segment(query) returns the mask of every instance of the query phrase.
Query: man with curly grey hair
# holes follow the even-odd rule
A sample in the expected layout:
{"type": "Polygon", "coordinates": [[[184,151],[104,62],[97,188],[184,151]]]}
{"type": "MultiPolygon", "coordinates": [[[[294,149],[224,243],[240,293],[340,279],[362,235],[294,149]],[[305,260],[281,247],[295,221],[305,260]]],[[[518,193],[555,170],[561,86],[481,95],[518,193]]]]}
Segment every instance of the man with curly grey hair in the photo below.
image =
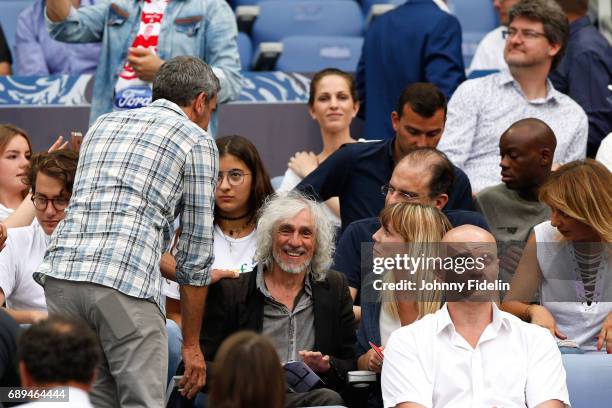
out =
{"type": "Polygon", "coordinates": [[[281,362],[303,361],[324,380],[326,387],[307,392],[287,393],[287,406],[344,405],[339,393],[346,382],[346,373],[355,367],[354,355],[355,335],[352,302],[344,275],[329,269],[334,251],[334,228],[329,222],[320,204],[295,191],[272,197],[262,208],[257,227],[257,249],[255,257],[258,265],[252,272],[242,273],[238,279],[225,279],[210,286],[200,342],[207,361],[213,360],[223,340],[238,330],[253,330],[270,337],[276,346],[281,362]]]}

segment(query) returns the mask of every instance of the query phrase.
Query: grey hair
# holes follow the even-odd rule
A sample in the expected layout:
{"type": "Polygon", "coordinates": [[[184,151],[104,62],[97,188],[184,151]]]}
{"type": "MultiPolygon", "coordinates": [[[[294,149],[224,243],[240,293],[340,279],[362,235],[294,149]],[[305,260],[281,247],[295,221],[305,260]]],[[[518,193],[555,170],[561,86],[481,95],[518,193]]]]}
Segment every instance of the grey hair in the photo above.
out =
{"type": "Polygon", "coordinates": [[[323,205],[296,191],[290,191],[269,196],[260,210],[257,226],[257,247],[255,255],[256,262],[263,264],[268,268],[272,268],[273,260],[273,244],[277,229],[281,221],[292,218],[305,209],[310,210],[315,226],[315,245],[314,254],[310,266],[310,274],[315,281],[320,281],[324,279],[328,270],[332,263],[332,257],[335,251],[335,228],[324,211],[323,205]]]}
{"type": "Polygon", "coordinates": [[[553,57],[551,71],[557,67],[564,55],[569,34],[569,23],[565,14],[557,2],[553,0],[521,0],[509,10],[509,25],[515,19],[521,17],[530,20],[542,23],[545,35],[548,41],[552,44],[560,45],[561,47],[558,53],[553,57]]]}
{"type": "Polygon", "coordinates": [[[208,99],[212,98],[219,92],[220,84],[211,67],[199,58],[192,56],[179,56],[166,61],[160,68],[153,81],[152,90],[152,97],[153,101],[162,98],[173,102],[182,107],[187,106],[201,93],[205,93],[208,99]]]}

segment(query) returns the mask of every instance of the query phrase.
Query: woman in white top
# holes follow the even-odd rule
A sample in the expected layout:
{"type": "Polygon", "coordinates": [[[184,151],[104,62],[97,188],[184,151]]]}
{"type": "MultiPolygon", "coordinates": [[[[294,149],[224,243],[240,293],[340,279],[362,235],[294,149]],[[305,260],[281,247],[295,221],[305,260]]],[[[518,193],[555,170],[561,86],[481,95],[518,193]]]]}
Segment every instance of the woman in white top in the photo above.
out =
{"type": "MultiPolygon", "coordinates": [[[[256,148],[249,140],[241,136],[233,135],[216,139],[219,156],[219,171],[215,196],[214,231],[213,249],[215,258],[212,267],[212,283],[224,278],[237,277],[239,273],[248,272],[253,269],[256,244],[255,230],[259,210],[268,196],[274,192],[267,172],[256,148]]],[[[180,308],[177,284],[173,283],[163,289],[167,299],[167,308],[168,316],[180,323],[180,308]]],[[[173,280],[175,275],[175,263],[171,253],[166,253],[162,258],[161,270],[164,276],[173,280]]]]}
{"type": "MultiPolygon", "coordinates": [[[[310,116],[319,123],[322,138],[323,150],[317,154],[310,152],[298,152],[289,160],[288,167],[278,191],[287,191],[293,189],[300,181],[314,170],[343,144],[356,142],[350,135],[350,125],[359,110],[359,104],[354,81],[351,75],[338,69],[328,68],[315,74],[310,84],[310,92],[308,104],[310,116]]],[[[336,225],[340,225],[339,199],[335,197],[326,201],[328,213],[336,225]]]]}
{"type": "Polygon", "coordinates": [[[516,270],[511,289],[502,305],[503,309],[525,320],[547,328],[559,341],[560,346],[578,347],[584,351],[606,350],[612,354],[612,269],[610,244],[612,240],[612,173],[603,165],[591,159],[570,162],[560,167],[540,189],[539,198],[550,207],[552,212],[550,221],[537,225],[532,233],[516,270]],[[540,305],[531,303],[538,288],[540,292],[540,305]]]}
{"type": "Polygon", "coordinates": [[[9,124],[0,124],[0,222],[5,219],[21,204],[28,192],[28,187],[22,180],[26,177],[32,150],[31,143],[25,131],[9,124]]]}
{"type": "MultiPolygon", "coordinates": [[[[383,351],[387,341],[393,331],[401,327],[412,323],[427,314],[436,312],[442,305],[442,292],[436,290],[415,292],[414,297],[402,300],[400,292],[391,291],[381,292],[375,290],[374,281],[380,279],[386,282],[399,281],[407,276],[396,275],[397,271],[389,270],[380,275],[373,272],[363,277],[362,294],[362,314],[357,336],[358,369],[381,373],[383,360],[371,345],[371,341],[383,351]]],[[[440,242],[445,233],[453,227],[441,211],[432,206],[402,202],[385,207],[380,213],[381,227],[373,236],[374,243],[373,256],[393,258],[397,255],[420,256],[433,250],[433,246],[428,244],[440,242]]],[[[434,275],[432,270],[418,270],[411,278],[417,281],[433,281],[434,275]]],[[[374,392],[368,403],[369,407],[383,407],[379,392],[374,392]]]]}

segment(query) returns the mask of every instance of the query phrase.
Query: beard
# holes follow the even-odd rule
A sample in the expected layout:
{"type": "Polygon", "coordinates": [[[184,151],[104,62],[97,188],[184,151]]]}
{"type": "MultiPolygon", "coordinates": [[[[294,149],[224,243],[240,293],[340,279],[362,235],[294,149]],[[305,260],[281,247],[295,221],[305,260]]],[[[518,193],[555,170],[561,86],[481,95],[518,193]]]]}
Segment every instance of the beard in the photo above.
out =
{"type": "MultiPolygon", "coordinates": [[[[280,252],[275,248],[273,251],[273,258],[282,271],[293,274],[299,274],[303,272],[311,265],[312,257],[305,259],[302,263],[298,264],[288,264],[283,261],[280,252]]],[[[283,251],[287,251],[291,250],[287,245],[282,248],[283,251]]],[[[302,247],[291,251],[299,252],[304,251],[302,247]]]]}

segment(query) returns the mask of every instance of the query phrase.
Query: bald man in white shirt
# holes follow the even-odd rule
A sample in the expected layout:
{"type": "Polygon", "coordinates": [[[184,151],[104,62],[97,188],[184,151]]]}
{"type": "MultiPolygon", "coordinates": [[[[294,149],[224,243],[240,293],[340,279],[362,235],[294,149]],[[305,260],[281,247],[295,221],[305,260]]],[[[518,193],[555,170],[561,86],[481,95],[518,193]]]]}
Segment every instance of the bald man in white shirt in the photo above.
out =
{"type": "MultiPolygon", "coordinates": [[[[557,345],[548,331],[536,325],[528,324],[509,314],[499,310],[495,303],[487,299],[493,292],[464,291],[450,293],[446,291],[446,297],[455,301],[449,301],[440,310],[394,332],[387,345],[382,373],[382,392],[385,407],[408,408],[437,407],[521,407],[560,408],[569,403],[565,372],[557,345]]],[[[445,282],[465,280],[475,276],[487,279],[496,279],[497,265],[495,240],[491,234],[478,227],[466,225],[454,229],[446,234],[442,242],[454,256],[482,257],[488,260],[476,275],[472,272],[459,273],[457,268],[446,273],[455,275],[445,282]]]]}

